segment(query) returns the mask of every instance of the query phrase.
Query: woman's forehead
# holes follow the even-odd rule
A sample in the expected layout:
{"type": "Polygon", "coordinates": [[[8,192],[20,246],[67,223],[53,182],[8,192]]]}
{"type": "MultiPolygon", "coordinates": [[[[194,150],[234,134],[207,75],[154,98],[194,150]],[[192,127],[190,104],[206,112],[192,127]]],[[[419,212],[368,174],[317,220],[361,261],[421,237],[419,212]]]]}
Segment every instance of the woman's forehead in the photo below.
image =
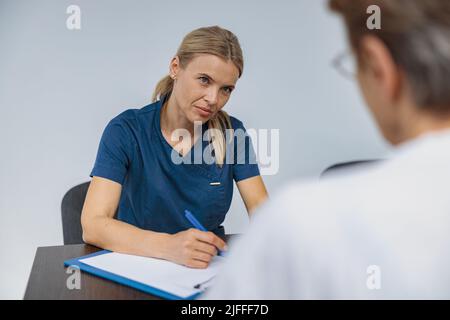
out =
{"type": "Polygon", "coordinates": [[[235,84],[239,77],[239,70],[234,63],[230,59],[226,60],[222,58],[215,55],[209,54],[198,54],[189,62],[185,69],[188,71],[193,73],[206,74],[213,78],[215,81],[230,84],[235,84]]]}

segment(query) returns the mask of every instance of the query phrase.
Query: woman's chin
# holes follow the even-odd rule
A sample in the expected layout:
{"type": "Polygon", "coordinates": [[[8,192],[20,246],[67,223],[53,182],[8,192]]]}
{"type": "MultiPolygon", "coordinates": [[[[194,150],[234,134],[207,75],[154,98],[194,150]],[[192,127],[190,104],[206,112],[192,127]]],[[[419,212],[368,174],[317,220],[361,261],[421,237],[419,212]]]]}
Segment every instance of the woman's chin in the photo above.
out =
{"type": "Polygon", "coordinates": [[[201,122],[203,124],[208,121],[211,117],[207,117],[198,115],[199,114],[195,114],[191,116],[189,120],[193,123],[197,122],[201,122]]]}

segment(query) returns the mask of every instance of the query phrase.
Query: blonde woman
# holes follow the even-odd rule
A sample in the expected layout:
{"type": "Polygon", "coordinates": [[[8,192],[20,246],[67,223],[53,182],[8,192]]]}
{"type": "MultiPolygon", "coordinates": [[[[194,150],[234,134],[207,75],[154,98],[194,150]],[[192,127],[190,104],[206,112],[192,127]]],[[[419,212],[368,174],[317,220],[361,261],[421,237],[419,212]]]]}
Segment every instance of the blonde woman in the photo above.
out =
{"type": "Polygon", "coordinates": [[[241,122],[222,111],[243,72],[243,58],[238,39],[229,31],[216,26],[197,29],[186,35],[169,67],[169,74],[157,84],[153,97],[154,102],[140,109],[127,110],[110,121],[103,133],[94,167],[91,173],[92,180],[86,198],[81,218],[84,241],[99,247],[117,252],[160,258],[195,268],[205,268],[218,251],[228,249],[223,239],[224,231],[221,225],[230,206],[233,192],[233,181],[235,181],[249,214],[266,199],[267,193],[256,163],[249,136],[239,139],[229,134],[230,130],[246,132],[241,122]],[[184,215],[185,210],[190,210],[208,231],[201,231],[194,228],[184,215]],[[204,154],[209,154],[214,162],[206,161],[204,154]],[[236,161],[239,155],[245,161],[236,161]]]}

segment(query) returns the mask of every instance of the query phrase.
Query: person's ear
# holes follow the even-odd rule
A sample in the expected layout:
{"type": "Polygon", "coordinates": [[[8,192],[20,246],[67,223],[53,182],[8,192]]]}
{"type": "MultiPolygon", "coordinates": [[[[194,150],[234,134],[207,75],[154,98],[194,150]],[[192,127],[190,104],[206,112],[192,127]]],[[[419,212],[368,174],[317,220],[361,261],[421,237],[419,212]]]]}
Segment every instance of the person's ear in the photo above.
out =
{"type": "Polygon", "coordinates": [[[179,58],[180,57],[176,56],[171,60],[169,67],[169,74],[172,79],[176,79],[178,73],[180,69],[180,63],[179,58]]]}
{"type": "Polygon", "coordinates": [[[376,82],[379,86],[380,92],[386,98],[392,101],[396,100],[400,97],[402,88],[402,79],[400,70],[396,64],[391,54],[383,41],[374,36],[368,35],[362,38],[360,44],[360,49],[362,69],[370,75],[376,82]]]}

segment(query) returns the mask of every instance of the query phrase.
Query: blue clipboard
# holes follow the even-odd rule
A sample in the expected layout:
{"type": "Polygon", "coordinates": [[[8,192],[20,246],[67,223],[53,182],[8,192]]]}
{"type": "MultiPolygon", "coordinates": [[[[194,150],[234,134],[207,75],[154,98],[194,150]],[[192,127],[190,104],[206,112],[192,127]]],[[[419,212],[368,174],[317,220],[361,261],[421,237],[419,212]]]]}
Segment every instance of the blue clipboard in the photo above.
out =
{"type": "Polygon", "coordinates": [[[186,297],[180,297],[173,294],[148,285],[138,282],[116,274],[85,264],[79,261],[80,260],[112,252],[108,250],[102,250],[91,254],[76,258],[64,261],[64,266],[68,267],[71,266],[77,266],[80,270],[105,279],[119,283],[123,285],[131,287],[136,289],[165,299],[172,300],[191,300],[195,299],[200,296],[203,292],[196,293],[190,296],[186,297]]]}

